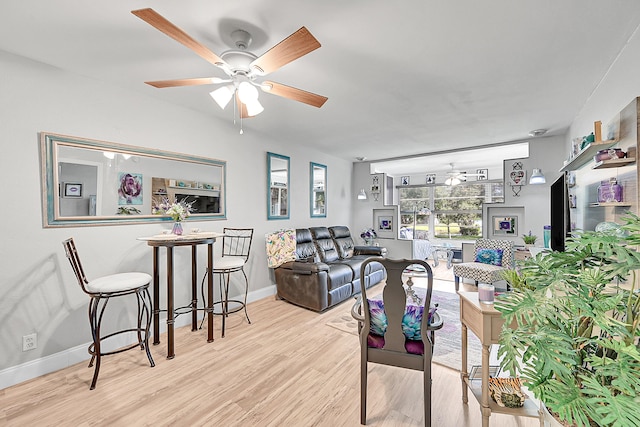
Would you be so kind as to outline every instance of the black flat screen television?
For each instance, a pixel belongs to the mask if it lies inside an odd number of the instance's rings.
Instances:
[[[570,224],[570,216],[568,190],[564,172],[550,187],[550,226],[551,224],[550,243],[551,249],[555,251],[565,251],[566,238],[570,236],[571,231]]]

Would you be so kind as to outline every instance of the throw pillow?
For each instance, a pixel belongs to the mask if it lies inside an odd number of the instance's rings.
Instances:
[[[266,235],[266,249],[268,265],[269,268],[275,268],[287,262],[295,260],[296,242],[296,230],[282,230],[277,232]]]
[[[502,266],[503,249],[479,249],[476,254],[475,262],[493,265],[498,266]]]

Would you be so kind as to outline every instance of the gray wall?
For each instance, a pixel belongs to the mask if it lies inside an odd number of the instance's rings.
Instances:
[[[2,244],[0,248],[0,264],[2,275],[0,282],[0,388],[87,358],[85,344],[91,341],[86,311],[88,299],[81,291],[63,252],[62,240],[74,236],[89,278],[130,270],[152,273],[151,249],[135,237],[157,234],[165,225],[155,224],[43,229],[42,224],[38,133],[43,131],[210,157],[227,161],[227,220],[187,223],[186,227],[196,227],[210,231],[222,231],[223,227],[255,227],[255,238],[248,273],[250,280],[250,298],[257,299],[274,294],[274,287],[266,261],[264,235],[277,229],[318,225],[350,224],[351,200],[351,164],[321,152],[300,148],[296,141],[284,141],[277,135],[259,134],[259,116],[254,126],[257,130],[246,129],[240,136],[230,117],[224,121],[104,84],[8,53],[0,51],[0,94],[0,115],[3,133],[0,166],[1,195],[6,207],[2,209]],[[266,221],[266,151],[291,156],[291,220]],[[309,215],[309,162],[325,164],[328,168],[328,217],[311,219]],[[190,251],[177,249],[176,260],[176,283],[190,283]],[[38,349],[22,353],[22,335],[38,333]],[[188,288],[176,289],[176,301],[189,302]],[[114,318],[128,316],[126,307],[114,304]],[[199,264],[204,271],[204,249]]]

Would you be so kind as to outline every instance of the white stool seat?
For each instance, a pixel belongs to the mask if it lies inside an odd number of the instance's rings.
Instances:
[[[214,259],[214,271],[216,272],[224,270],[228,270],[240,268],[244,266],[245,262],[245,257],[237,256],[225,256],[218,258]]]
[[[214,310],[213,314],[222,315],[222,337],[225,337],[226,319],[229,314],[244,310],[248,323],[251,324],[247,311],[248,279],[243,267],[248,263],[253,234],[253,228],[231,228],[225,227],[223,230],[223,238],[221,251],[218,256],[214,258],[212,275],[215,274],[219,276],[220,292],[220,298],[213,301],[213,306],[221,307],[218,311]],[[229,297],[230,277],[232,273],[238,273],[242,273],[244,280],[244,295],[231,300]],[[204,286],[204,278],[203,280],[202,293],[203,301],[205,301]]]
[[[88,292],[93,293],[110,293],[126,291],[135,289],[150,283],[152,278],[149,274],[138,272],[129,272],[125,273],[121,273],[105,276],[89,281],[86,286]]]
[[[119,353],[137,348],[145,351],[151,367],[155,366],[149,347],[149,332],[153,307],[151,297],[148,288],[152,278],[149,274],[137,272],[119,273],[105,276],[89,281],[84,272],[73,238],[63,241],[65,252],[81,288],[90,298],[88,313],[91,330],[92,342],[88,348],[88,352],[91,356],[89,367],[95,366],[92,380],[89,389],[95,389],[101,364],[102,357]],[[109,300],[116,297],[135,296],[137,301],[137,307],[136,326],[119,328],[115,331],[104,334],[101,331],[102,320]],[[103,341],[125,334],[129,334],[136,333],[137,341],[124,346],[120,346],[114,350],[107,350],[102,347]],[[123,312],[117,311],[118,319],[123,321]],[[130,335],[127,339],[131,339]]]

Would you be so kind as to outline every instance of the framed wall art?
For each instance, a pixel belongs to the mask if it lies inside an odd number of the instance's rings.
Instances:
[[[142,196],[143,183],[142,174],[120,172],[119,175],[118,200],[118,205],[143,205],[143,194]],[[178,185],[182,187],[187,185]]]
[[[82,184],[78,183],[64,183],[64,189],[63,196],[66,197],[78,197],[78,198],[82,197]]]
[[[384,238],[391,239],[395,238],[397,227],[397,217],[396,212],[392,209],[373,209],[373,228],[379,238]]]
[[[507,216],[501,217],[495,216],[492,218],[493,230],[493,235],[500,236],[517,236],[517,217],[513,216]]]
[[[426,174],[426,184],[435,184],[436,182],[436,174],[434,173],[429,173],[431,174]]]

